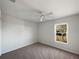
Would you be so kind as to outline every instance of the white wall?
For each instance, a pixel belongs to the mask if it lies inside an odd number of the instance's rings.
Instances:
[[[42,23],[40,23],[39,28],[40,26],[39,31],[39,40],[40,38],[39,42],[53,46],[61,49],[75,53],[79,54],[79,15],[75,15],[75,16],[68,17],[60,19],[54,20],[55,21],[50,21]],[[69,34],[67,35],[69,35],[68,40],[69,41],[68,44],[64,44],[56,43],[54,37],[55,37],[54,34],[54,24],[63,23],[63,22],[68,23],[69,28],[68,32],[69,30]]]
[[[3,16],[2,17],[3,20],[2,23],[3,21],[2,26],[3,31],[2,38],[3,38],[2,43],[2,54],[7,53],[5,52],[9,52],[16,49],[23,47],[36,42],[37,36],[37,24],[32,22],[21,20],[11,16],[7,16],[5,15]]]

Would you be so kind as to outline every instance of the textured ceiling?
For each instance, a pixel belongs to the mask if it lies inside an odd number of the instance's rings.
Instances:
[[[40,22],[40,16],[37,12],[37,11],[52,12],[53,12],[53,15],[46,17],[44,18],[47,20],[51,20],[49,19],[53,20],[54,19],[63,17],[68,16],[70,15],[79,13],[79,6],[78,8],[79,4],[79,0],[16,0],[16,2],[14,3],[10,2],[10,0],[2,0],[2,10],[4,11],[1,11],[5,14],[12,15],[10,16],[15,16],[15,17],[27,20],[38,22]]]

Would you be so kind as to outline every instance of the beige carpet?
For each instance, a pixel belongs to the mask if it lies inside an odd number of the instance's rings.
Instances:
[[[37,43],[32,45],[16,50],[8,53],[7,53],[1,56],[0,59],[79,59],[79,56],[74,54],[63,51],[59,49],[48,46],[43,44]]]

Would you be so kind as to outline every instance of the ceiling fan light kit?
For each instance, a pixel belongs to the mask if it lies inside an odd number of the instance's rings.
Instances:
[[[44,15],[42,15],[40,19],[41,23],[43,21]]]

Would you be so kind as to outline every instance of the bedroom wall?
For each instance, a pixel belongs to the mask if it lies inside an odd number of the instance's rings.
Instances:
[[[76,15],[68,17],[66,17],[59,19],[46,22],[40,23],[39,26],[39,42],[52,46],[59,48],[64,50],[69,51],[73,53],[79,54],[79,14]],[[54,24],[58,24],[59,23],[68,23],[69,28],[68,33],[68,44],[63,44],[55,42],[55,41],[54,37],[55,39],[54,32]]]
[[[3,20],[2,23],[3,21],[2,26],[3,31],[2,36],[3,40],[2,41],[2,54],[12,51],[16,49],[21,48],[25,46],[29,45],[36,42],[37,40],[36,41],[37,37],[37,24],[32,22],[22,20],[12,16],[4,15],[2,17]]]

